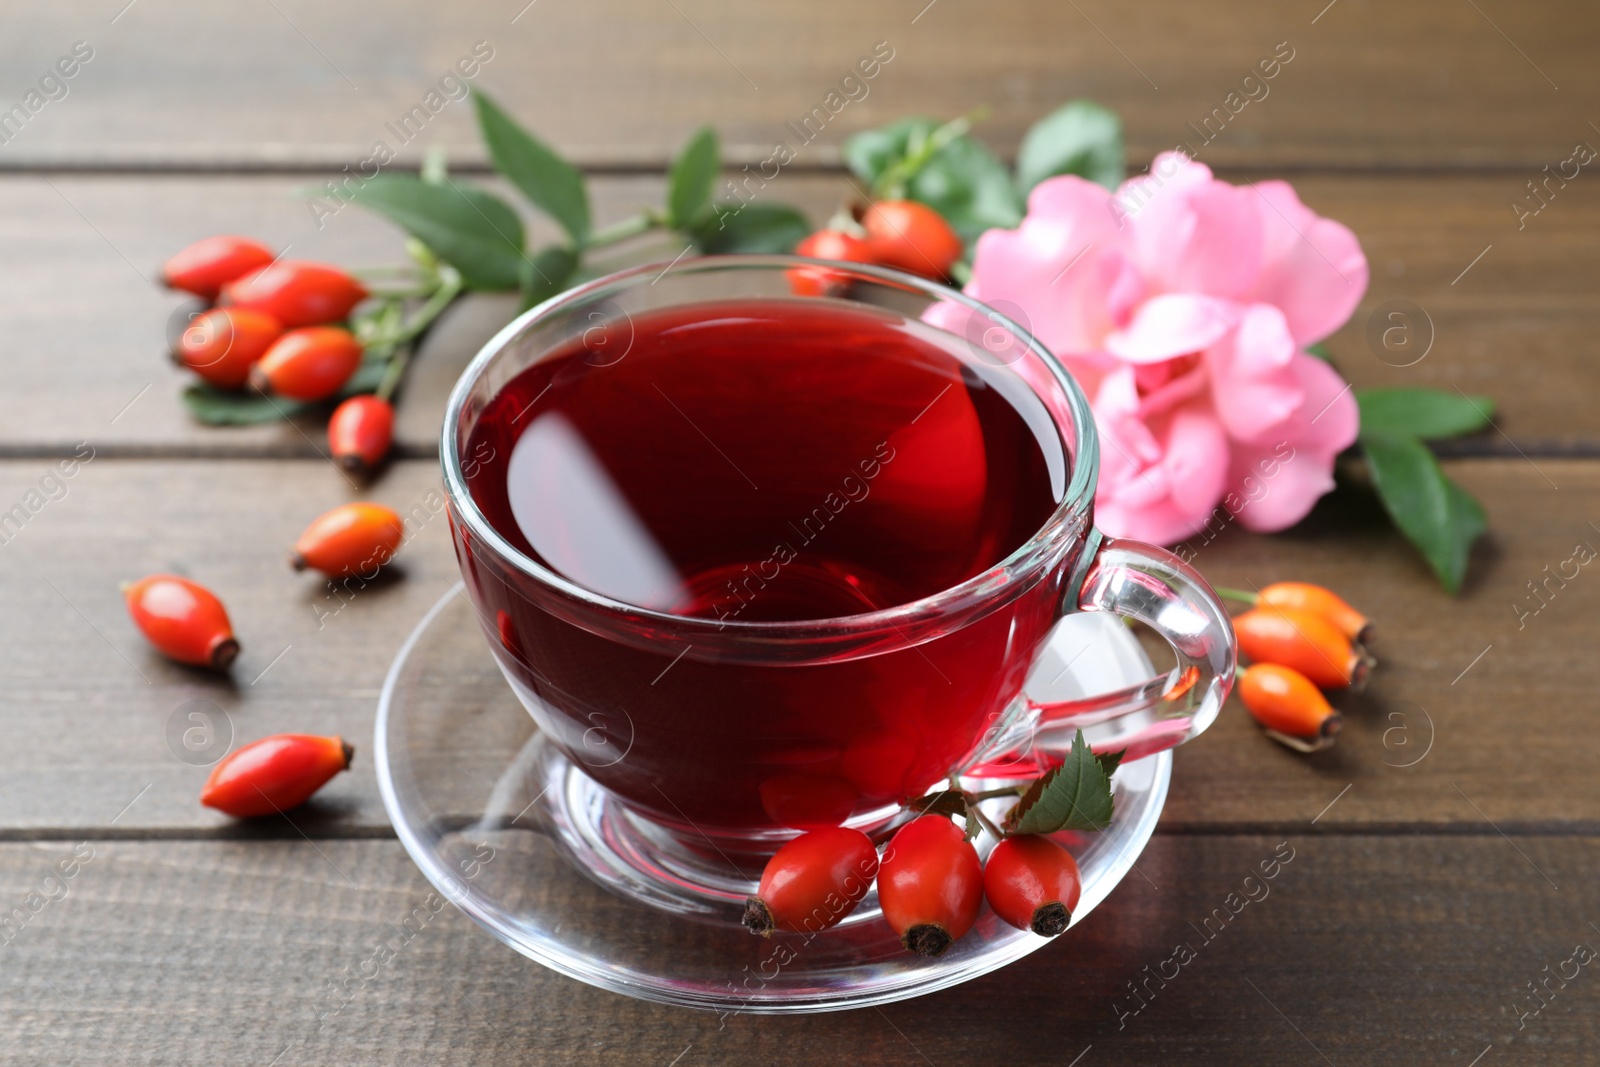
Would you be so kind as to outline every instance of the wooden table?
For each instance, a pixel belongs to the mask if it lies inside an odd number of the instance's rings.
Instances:
[[[0,666],[0,912],[22,908],[26,922],[0,937],[0,1060],[21,1063],[935,1063],[1257,1063],[1552,1064],[1590,1061],[1600,1029],[1600,977],[1587,972],[1529,993],[1584,945],[1600,946],[1600,789],[1596,789],[1599,577],[1581,572],[1520,625],[1514,606],[1580,542],[1600,545],[1599,177],[1583,171],[1522,226],[1509,204],[1583,142],[1600,145],[1600,17],[1591,5],[1470,0],[1296,2],[837,0],[781,5],[682,0],[217,5],[188,0],[7,5],[0,102],[8,107],[81,40],[94,57],[0,149],[0,507],[45,500],[0,546],[6,652]],[[191,699],[225,707],[240,740],[284,730],[340,732],[368,746],[379,682],[402,637],[456,575],[443,522],[424,525],[405,554],[403,579],[372,588],[319,628],[326,590],[282,566],[283,552],[308,517],[356,492],[320,458],[312,424],[220,431],[190,422],[160,348],[173,299],[150,284],[156,263],[189,240],[218,231],[251,233],[304,257],[365,264],[398,256],[395,231],[354,209],[316,225],[296,190],[340,176],[480,40],[494,50],[476,81],[592,171],[600,223],[659,197],[664,160],[701,121],[717,124],[735,166],[764,158],[785,121],[805,114],[879,40],[896,58],[781,178],[781,194],[820,221],[847,189],[836,164],[846,134],[908,114],[992,109],[982,134],[1007,153],[1031,120],[1065,99],[1088,94],[1124,115],[1134,167],[1177,142],[1284,40],[1296,58],[1200,155],[1232,180],[1287,175],[1312,207],[1355,228],[1373,265],[1370,292],[1330,349],[1357,386],[1410,383],[1493,394],[1497,428],[1451,447],[1447,470],[1485,503],[1491,520],[1462,597],[1445,596],[1359,488],[1342,491],[1293,532],[1265,538],[1228,531],[1197,562],[1219,584],[1307,578],[1340,588],[1378,619],[1382,666],[1366,695],[1341,701],[1349,724],[1337,747],[1308,760],[1265,740],[1238,706],[1177,755],[1172,795],[1156,837],[1127,881],[1070,936],[1004,971],[949,992],[881,1009],[803,1018],[718,1017],[635,1002],[555,976],[509,951],[450,909],[334,1019],[317,1026],[324,986],[365,957],[428,888],[390,830],[367,758],[290,823],[242,827],[196,805],[205,770],[175,758],[167,730]],[[124,618],[117,581],[158,569],[181,569],[224,593],[246,643],[231,686],[164,663]],[[405,510],[437,484],[433,444],[447,386],[508,306],[480,300],[446,323],[416,365],[401,406],[400,459],[370,494]],[[1251,905],[1135,1015],[1130,991],[1284,842],[1295,852],[1266,899]],[[1405,368],[1367,340],[1374,309],[1408,299],[1432,321],[1432,349]],[[452,101],[403,152],[441,144],[463,170],[484,170],[468,106]],[[93,458],[57,482],[57,463],[91,448]],[[70,881],[47,882],[57,860],[77,855]]]

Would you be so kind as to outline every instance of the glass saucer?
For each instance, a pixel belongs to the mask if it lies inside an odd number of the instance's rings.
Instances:
[[[385,681],[376,721],[375,760],[383,800],[401,842],[438,892],[510,947],[553,970],[602,988],[652,1001],[729,1012],[768,1013],[814,1012],[883,1004],[953,986],[997,969],[1046,945],[1046,939],[1007,925],[985,907],[972,931],[936,960],[906,953],[881,917],[874,892],[838,927],[819,934],[776,934],[767,941],[738,926],[738,903],[754,886],[759,870],[744,871],[748,881],[730,886],[729,903],[697,913],[647,898],[592,871],[579,860],[599,848],[622,849],[605,794],[543,739],[495,663],[460,583],[426,614],[400,650]],[[1139,682],[1156,673],[1129,630],[1116,617],[1074,613],[1058,624],[1027,685],[1028,695],[1042,702],[1085,697]],[[1132,866],[1156,827],[1171,775],[1170,751],[1119,767],[1114,779],[1116,805],[1113,823],[1103,834],[1058,834],[1080,864],[1084,886],[1074,925],[1107,896]]]

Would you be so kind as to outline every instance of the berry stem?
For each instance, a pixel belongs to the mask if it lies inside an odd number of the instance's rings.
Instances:
[[[389,401],[398,385],[411,356],[427,332],[443,312],[463,293],[462,277],[453,268],[442,267],[440,271],[440,284],[425,305],[392,336],[381,338],[374,346],[390,345],[394,350],[375,393],[380,400]]]
[[[662,220],[656,212],[646,210],[595,231],[591,233],[586,243],[589,248],[601,247],[644,234],[662,225]]]
[[[1254,606],[1258,603],[1259,598],[1257,594],[1250,592],[1230,587],[1213,585],[1213,590],[1221,597]]]
[[[968,801],[977,802],[1005,797],[1019,797],[1028,790],[1028,785],[999,788],[973,793],[966,794]]]
[[[908,184],[930,160],[952,142],[969,132],[975,124],[987,116],[989,109],[981,107],[941,125],[920,138],[915,137],[908,145],[906,155],[885,170],[874,184],[872,192],[877,200],[906,199]]]

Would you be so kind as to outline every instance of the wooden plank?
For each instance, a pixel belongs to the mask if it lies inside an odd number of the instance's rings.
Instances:
[[[69,96],[44,105],[0,155],[0,165],[235,166],[357,163],[381,140],[412,157],[428,142],[476,156],[469,107],[427,94],[482,41],[476,84],[497,95],[561,148],[588,163],[661,165],[700,123],[714,122],[739,158],[764,160],[778,139],[804,149],[803,164],[830,163],[848,133],[916,112],[952,116],[987,105],[989,136],[1009,150],[1029,123],[1067,99],[1092,96],[1124,114],[1137,161],[1197,135],[1208,115],[1219,132],[1204,154],[1229,165],[1553,165],[1590,134],[1581,104],[1600,90],[1600,74],[1590,61],[1600,29],[1595,11],[1550,0],[1525,5],[1346,1],[1333,8],[1244,0],[1201,8],[1185,3],[1043,5],[1011,0],[981,6],[877,0],[753,8],[706,0],[669,5],[637,0],[578,5],[462,4],[320,4],[294,0],[239,13],[194,1],[141,7],[109,18],[102,5],[76,0],[19,12],[0,52],[9,107],[78,40],[88,41],[95,55],[67,85]],[[879,41],[894,53],[857,102],[826,99]],[[820,107],[834,109],[816,142],[805,147],[787,127]],[[1293,57],[1270,82],[1241,83],[1273,54]],[[424,106],[410,144],[389,127]]]
[[[395,261],[402,253],[394,230],[353,207],[317,225],[296,193],[308,181],[289,178],[92,178],[23,176],[0,179],[0,223],[12,252],[0,265],[0,286],[13,295],[0,309],[0,450],[69,454],[79,440],[124,451],[315,456],[322,436],[317,424],[220,429],[197,426],[182,409],[177,395],[186,377],[161,356],[165,323],[182,302],[148,284],[162,259],[183,243],[209,233],[235,231],[258,235],[294,255],[356,265]],[[1349,223],[1362,240],[1372,263],[1373,283],[1351,323],[1329,342],[1342,370],[1357,386],[1410,384],[1488,393],[1500,404],[1499,425],[1517,444],[1489,432],[1472,446],[1505,454],[1593,447],[1600,443],[1588,398],[1600,389],[1594,337],[1600,330],[1600,307],[1591,296],[1600,282],[1600,249],[1582,237],[1600,227],[1600,185],[1575,182],[1520,232],[1507,203],[1519,184],[1510,177],[1321,176],[1298,179],[1301,194],[1316,210]],[[399,440],[415,454],[432,454],[445,396],[462,367],[514,310],[507,301],[482,301],[444,324],[413,371],[401,408]],[[771,186],[769,195],[798,204],[819,222],[853,189],[839,176],[785,175]],[[660,179],[643,176],[595,179],[597,217],[608,222],[660,200]],[[1431,323],[1432,345],[1422,360],[1381,343],[1395,307],[1408,308],[1418,346]],[[670,259],[680,249],[658,244],[640,253]]]
[[[444,519],[429,509],[437,478],[431,461],[400,462],[374,488],[358,491],[322,462],[96,460],[64,482],[66,496],[46,504],[0,548],[0,579],[7,591],[0,705],[11,743],[0,748],[0,834],[34,836],[101,828],[111,834],[232,832],[229,822],[194,801],[207,769],[180,761],[166,731],[193,700],[210,701],[228,713],[239,742],[285,730],[344,734],[362,747],[354,770],[335,781],[302,825],[317,835],[387,833],[368,750],[379,687],[392,656],[420,616],[457,577]],[[1459,601],[1440,593],[1416,557],[1358,492],[1329,503],[1294,533],[1265,538],[1226,530],[1216,541],[1190,545],[1203,572],[1217,582],[1241,587],[1288,577],[1322,581],[1345,594],[1377,619],[1380,667],[1366,695],[1340,698],[1348,722],[1337,748],[1307,760],[1262,737],[1236,702],[1206,736],[1180,750],[1164,826],[1194,830],[1302,826],[1337,799],[1317,825],[1488,828],[1600,827],[1600,796],[1589,786],[1600,743],[1589,723],[1600,669],[1576,636],[1600,607],[1600,584],[1584,568],[1520,626],[1513,603],[1535,606],[1524,583],[1560,569],[1579,541],[1600,547],[1600,532],[1589,525],[1600,462],[1516,459],[1451,462],[1448,471],[1488,507],[1492,532]],[[211,585],[226,600],[245,648],[231,684],[163,661],[147,648],[125,617],[118,581],[175,568]],[[283,565],[284,552],[307,521],[328,506],[370,496],[413,516],[414,538],[402,552],[401,573],[344,598]],[[27,500],[51,468],[42,459],[0,462],[0,512]],[[150,791],[109,830],[110,817],[146,784]],[[481,795],[464,799],[462,814],[476,814]]]
[[[406,935],[399,924],[428,903],[430,889],[395,842],[110,842],[78,844],[94,852],[0,951],[0,1037],[42,1063],[232,1062],[265,1064],[382,1063],[701,1064],[860,1062],[890,1064],[1099,1063],[1468,1063],[1492,1047],[1495,1064],[1588,1063],[1600,1019],[1586,970],[1571,963],[1575,945],[1594,946],[1596,839],[1560,836],[1508,842],[1493,834],[1469,836],[1156,837],[1115,894],[1062,939],[1005,970],[952,990],[883,1008],[803,1017],[725,1016],[656,1006],[583,986],[516,955],[448,906]],[[72,841],[0,846],[0,902],[18,908],[73,847]],[[492,864],[561,862],[537,839],[499,843]],[[645,940],[668,935],[659,914],[619,910]],[[1270,881],[1246,879],[1276,855],[1290,857]],[[1556,973],[1539,1013],[1526,985]]]
[[[1180,750],[1166,826],[1248,825],[1259,819],[1314,818],[1330,803],[1321,824],[1379,826],[1439,821],[1468,826],[1555,826],[1574,819],[1589,823],[1596,814],[1579,796],[1593,759],[1585,726],[1595,662],[1580,637],[1600,600],[1600,586],[1578,560],[1600,551],[1600,532],[1591,519],[1597,472],[1589,463],[1519,460],[1449,462],[1447,473],[1485,504],[1491,531],[1477,548],[1463,595],[1454,600],[1437,587],[1419,556],[1397,536],[1371,494],[1349,485],[1324,500],[1306,522],[1282,536],[1250,536],[1231,526],[1209,543],[1200,535],[1182,550],[1216,584],[1248,588],[1287,578],[1318,582],[1343,593],[1376,621],[1378,666],[1365,693],[1335,695],[1346,725],[1334,749],[1309,757],[1293,754],[1261,735],[1236,699],[1207,735]]]

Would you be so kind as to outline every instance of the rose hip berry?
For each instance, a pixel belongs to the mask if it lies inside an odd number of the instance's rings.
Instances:
[[[335,267],[304,261],[281,261],[243,276],[225,285],[221,293],[221,302],[225,305],[250,308],[270,314],[288,328],[316,325],[343,320],[368,294],[365,288],[351,276]]]
[[[1067,930],[1081,893],[1081,878],[1076,862],[1068,851],[1047,837],[1036,835],[1019,835],[1003,839],[991,853],[984,867],[983,880],[985,895],[994,912],[1011,925],[1049,938]]]
[[[795,249],[795,254],[811,258],[869,264],[877,261],[867,240],[839,230],[820,230],[803,239]],[[848,284],[848,276],[839,271],[830,271],[823,268],[807,267],[790,269],[786,274],[791,290],[799,296],[821,296],[836,292]]]
[[[1372,662],[1356,651],[1342,632],[1322,617],[1294,609],[1257,608],[1234,618],[1233,623],[1241,650],[1255,663],[1275,663],[1295,669],[1319,686],[1331,689],[1363,685]]]
[[[1239,679],[1238,688],[1241,698],[1256,720],[1266,728],[1294,738],[1327,738],[1337,733],[1342,723],[1341,717],[1309,678],[1290,667],[1269,663],[1257,663],[1244,670]]]
[[[879,867],[877,853],[870,839],[858,830],[838,827],[808,832],[783,846],[766,864],[756,895],[748,897],[742,922],[751,932],[766,937],[775,929],[797,932],[816,932],[830,928],[844,919],[868,893]]]
[[[315,569],[332,578],[359,575],[369,576],[392,557],[403,537],[404,527],[400,516],[391,509],[375,503],[350,503],[335,508],[314,519],[295,543],[290,560],[295,570]]]
[[[165,264],[161,273],[162,282],[170,288],[187,291],[207,300],[214,300],[224,285],[271,263],[275,257],[271,250],[257,242],[238,236],[220,235],[202,239],[173,255]]]
[[[926,957],[937,957],[971,928],[983,901],[983,876],[979,856],[960,830],[945,816],[924,815],[903,826],[892,839],[879,868],[878,887],[882,913],[908,950]]]
[[[249,374],[250,384],[263,392],[269,391],[293,400],[308,401],[323,399],[337,392],[349,379],[360,365],[363,349],[352,333],[339,327],[317,326],[289,330],[276,340]]]
[[[1337,628],[1352,642],[1367,643],[1371,638],[1372,627],[1369,619],[1333,592],[1316,584],[1301,582],[1278,582],[1261,589],[1256,602],[1261,606],[1297,610],[1320,616]]]
[[[200,803],[238,818],[262,816],[293,809],[306,801],[331,778],[349,767],[355,750],[340,738],[297,734],[282,734],[260,739],[230,753],[215,766],[202,789]]]
[[[330,451],[335,461],[352,472],[369,472],[379,465],[390,449],[394,422],[394,409],[387,400],[371,395],[349,397],[335,409],[328,425],[328,436]]]
[[[213,308],[197,316],[184,331],[174,352],[175,359],[209,383],[220,388],[237,389],[244,385],[254,364],[262,358],[283,330],[278,322],[262,312],[237,308]]]
[[[225,670],[237,656],[241,646],[233,635],[230,621],[220,600],[206,588],[190,580],[172,575],[156,574],[124,586],[123,592],[130,616],[147,639],[166,656],[183,663]]]
[[[963,242],[942,216],[932,208],[912,200],[875,202],[862,216],[861,223],[868,235],[869,246],[875,259],[882,264],[924,277],[944,279],[963,252]]]

